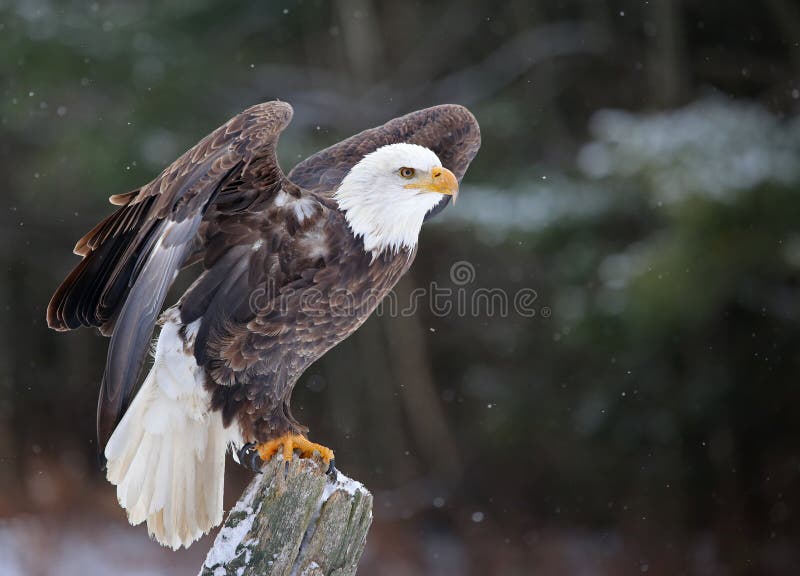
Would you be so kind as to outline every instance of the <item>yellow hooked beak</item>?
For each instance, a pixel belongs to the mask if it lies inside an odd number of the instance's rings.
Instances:
[[[435,167],[431,169],[430,177],[420,182],[416,182],[405,185],[405,188],[422,190],[422,192],[435,193],[452,196],[455,204],[458,193],[459,185],[456,177],[451,171],[443,167]]]

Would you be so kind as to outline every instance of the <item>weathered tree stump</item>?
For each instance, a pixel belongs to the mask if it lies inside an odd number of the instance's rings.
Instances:
[[[366,538],[372,519],[372,495],[359,483],[339,473],[335,482],[324,473],[324,465],[316,459],[295,459],[287,465],[279,457],[269,462],[253,480],[228,516],[205,560],[199,576],[247,576],[251,575],[288,576],[343,576],[354,575],[366,542]]]

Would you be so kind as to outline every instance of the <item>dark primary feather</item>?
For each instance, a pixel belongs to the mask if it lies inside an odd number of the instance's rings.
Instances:
[[[278,136],[293,116],[289,104],[271,102],[251,107],[206,137],[144,188],[110,198],[120,208],[80,240],[74,249],[83,259],[56,292],[48,308],[48,325],[58,330],[94,325],[112,336],[98,407],[98,433],[101,449],[126,408],[167,290],[181,267],[201,260],[204,271],[179,301],[182,322],[200,321],[194,344],[195,358],[206,370],[214,408],[222,410],[226,423],[237,417],[247,438],[261,440],[291,428],[303,430],[292,418],[288,401],[295,381],[310,363],[355,330],[411,264],[414,254],[383,255],[373,264],[330,197],[345,175],[365,154],[390,143],[407,142],[430,147],[460,180],[480,146],[480,133],[474,117],[462,106],[444,105],[415,112],[355,135],[304,160],[285,178],[274,155]],[[350,295],[345,313],[335,314],[337,290],[345,285]]]
[[[249,108],[213,132],[179,158],[148,185],[128,194],[112,196],[111,202],[122,207],[78,241],[74,251],[85,258],[57,290],[48,307],[47,323],[56,330],[72,329],[82,325],[100,327],[105,334],[113,334],[98,404],[98,440],[102,448],[124,411],[146,355],[148,342],[168,288],[193,247],[202,218],[217,195],[222,195],[226,204],[236,201],[250,206],[283,177],[274,154],[278,136],[291,120],[292,107],[282,102],[271,102]],[[231,177],[259,185],[241,186],[232,191],[224,186]],[[236,198],[235,190],[248,200]]]
[[[105,441],[110,437],[119,419],[127,408],[131,395],[131,389],[138,376],[156,320],[167,292],[189,248],[185,234],[194,233],[196,226],[194,219],[187,219],[177,223],[170,223],[170,228],[161,236],[159,244],[151,250],[119,313],[111,339],[98,402],[97,420],[98,440]],[[180,239],[170,243],[169,236],[177,232]]]

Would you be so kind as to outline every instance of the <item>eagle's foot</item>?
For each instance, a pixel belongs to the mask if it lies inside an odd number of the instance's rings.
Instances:
[[[319,453],[324,463],[328,465],[328,472],[333,470],[335,475],[334,458],[334,454],[332,450],[319,444],[311,442],[303,436],[298,434],[288,433],[269,441],[256,445],[255,450],[263,461],[269,461],[273,456],[279,452],[283,455],[283,461],[290,462],[293,458],[294,450],[300,451],[300,456],[305,458],[312,457],[315,452]]]

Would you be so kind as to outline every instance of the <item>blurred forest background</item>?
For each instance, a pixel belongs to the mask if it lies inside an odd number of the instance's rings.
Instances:
[[[699,0],[529,0],[398,2],[358,0],[55,2],[51,0],[0,0],[0,169],[3,185],[0,261],[0,575],[194,574],[211,538],[175,554],[147,541],[146,529],[129,527],[95,461],[94,407],[108,340],[88,330],[59,335],[45,329],[47,299],[77,259],[70,253],[74,241],[111,209],[105,198],[145,183],[201,137],[250,104],[277,98],[291,102],[297,113],[278,150],[285,169],[324,146],[408,111],[448,101],[468,105],[482,124],[483,146],[464,182],[458,204],[424,229],[417,263],[397,291],[399,300],[430,283],[464,289],[535,290],[534,314],[435,314],[425,306],[411,317],[377,316],[306,374],[294,393],[295,412],[317,440],[336,449],[339,467],[375,491],[377,512],[360,574],[509,575],[787,575],[800,573],[800,9],[794,0],[706,2]],[[226,502],[234,503],[250,474],[230,463]],[[450,267],[462,260],[474,268],[474,277],[454,283]]]

